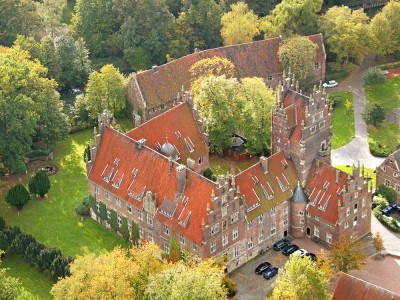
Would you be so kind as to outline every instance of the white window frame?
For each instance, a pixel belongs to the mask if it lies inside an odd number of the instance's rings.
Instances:
[[[139,220],[143,220],[143,214],[142,210],[138,209],[138,218]]]
[[[117,222],[119,226],[120,228],[122,224],[122,218],[120,214],[118,214],[117,217]]]
[[[251,249],[253,246],[253,242],[252,237],[249,237],[248,240],[248,244],[247,242],[248,249]]]
[[[116,197],[115,200],[116,206],[120,208],[121,207],[121,203],[122,203],[120,198],[118,197]]]
[[[263,220],[263,214],[261,214],[258,216],[259,222],[259,224],[262,224]]]
[[[211,227],[211,236],[213,236],[218,233],[219,233],[219,223],[217,223],[212,226]]]
[[[316,226],[314,226],[314,236],[318,237],[319,239],[320,235],[320,232],[318,227]]]
[[[350,226],[349,225],[347,220],[344,224],[344,228],[346,229]]]
[[[270,216],[274,216],[276,212],[275,207],[272,207],[270,210]]]
[[[127,203],[127,212],[131,214],[132,214],[132,207],[130,203]]]
[[[286,219],[283,221],[283,225],[286,226],[288,225],[288,219]]]
[[[367,211],[363,211],[362,214],[362,218],[365,218],[367,215]]]
[[[153,226],[153,216],[151,214],[147,214],[147,224],[151,226]]]
[[[247,230],[251,230],[252,228],[252,221],[248,221],[247,224]]]
[[[225,217],[227,214],[227,206],[223,206],[221,210],[222,217]]]
[[[105,190],[105,198],[108,200],[110,200],[110,194],[108,190]]]
[[[232,231],[232,239],[235,240],[238,238],[238,232],[239,234],[238,228],[234,228]]]
[[[169,227],[164,224],[163,226],[164,232],[165,235],[169,236]]]
[[[239,247],[237,246],[236,245],[233,249],[233,257],[235,258],[239,256]]]
[[[228,243],[228,238],[229,238],[227,233],[225,233],[224,235],[223,233],[222,240],[222,246],[226,246]]]
[[[183,245],[185,245],[185,237],[181,234],[180,233],[179,242]]]
[[[100,194],[100,190],[99,186],[95,185],[95,194]]]
[[[271,232],[270,230],[272,236],[273,235],[276,233],[276,225],[277,224],[273,223],[271,225]]]
[[[261,243],[264,239],[264,235],[263,230],[260,230],[259,232],[258,239],[259,243]]]
[[[214,253],[216,250],[216,241],[212,241],[210,244],[210,253]]]
[[[232,224],[238,221],[239,219],[239,212],[237,212],[231,215],[231,224]]]
[[[327,243],[332,244],[332,235],[328,233],[326,235],[326,242],[329,242]]]

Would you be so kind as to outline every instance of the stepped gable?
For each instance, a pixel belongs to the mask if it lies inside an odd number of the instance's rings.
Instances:
[[[177,193],[177,183],[176,168],[180,165],[140,143],[108,127],[104,133],[98,153],[88,180],[107,190],[112,194],[130,203],[139,209],[143,209],[143,200],[147,192],[151,191],[155,199],[157,208],[164,208],[158,209],[154,217],[161,220],[165,224],[194,242],[198,243],[202,242],[202,219],[208,224],[206,208],[212,205],[210,196],[204,196],[212,194],[212,190],[217,188],[214,183],[186,168],[187,181],[182,194]]]
[[[245,211],[248,222],[249,221],[266,212],[277,205],[292,197],[294,188],[296,187],[298,180],[297,174],[293,164],[290,160],[286,160],[283,150],[267,158],[261,158],[260,162],[240,173],[235,178],[236,187],[239,187],[240,193],[244,198],[245,206]]]
[[[136,79],[148,108],[154,107],[167,102],[175,98],[182,89],[187,90],[190,88],[192,78],[189,69],[195,63],[205,58],[210,58],[216,56],[229,59],[235,66],[235,75],[237,78],[250,77],[259,77],[266,78],[270,75],[276,75],[282,73],[279,62],[278,55],[279,46],[282,41],[280,37],[270,39],[242,44],[210,49],[190,54],[160,66],[156,66],[151,69],[136,74]],[[325,51],[321,34],[316,34],[307,37],[312,41],[318,45],[316,61],[325,61]]]
[[[348,274],[341,272],[335,288],[332,300],[349,300],[347,299],[356,300],[400,300],[400,295],[396,293],[383,288]]]
[[[166,142],[166,140],[175,147],[178,158],[178,163],[187,164],[187,158],[191,158],[196,161],[197,161],[200,156],[206,156],[208,152],[208,147],[204,141],[201,133],[198,128],[192,112],[187,102],[183,102],[162,114],[156,117],[125,134],[129,137],[135,140],[146,139],[145,145],[156,151],[160,151],[160,149]]]
[[[338,210],[339,204],[343,204],[343,191],[344,185],[347,190],[348,180],[348,174],[340,170],[335,168],[328,164],[321,161],[315,160],[310,170],[306,184],[306,192],[309,202],[306,210],[312,214],[332,224],[336,224],[338,220]]]

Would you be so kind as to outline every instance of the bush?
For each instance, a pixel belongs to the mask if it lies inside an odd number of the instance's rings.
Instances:
[[[207,168],[203,173],[204,177],[208,178],[208,179],[212,180],[213,173],[211,169],[209,168]]]
[[[226,276],[223,279],[223,284],[227,290],[228,296],[230,297],[234,296],[237,292],[237,286],[236,282],[233,278]]]
[[[373,155],[377,157],[386,157],[391,153],[390,149],[386,146],[379,143],[375,143],[371,142],[369,143],[370,153]]]
[[[46,193],[47,194],[50,188],[50,182],[46,172],[42,171],[39,171],[30,179],[29,184],[29,189],[30,193],[34,195],[39,195],[42,199]]]
[[[394,56],[396,60],[400,60],[400,51],[395,53],[394,52]]]
[[[69,132],[70,134],[75,133],[81,131],[82,131],[91,127],[91,124],[87,122],[82,122],[81,124],[74,126],[69,127]]]
[[[379,67],[371,67],[364,73],[363,78],[364,84],[369,85],[374,85],[383,84],[385,81],[385,77],[382,71]]]
[[[30,199],[30,195],[29,193],[23,185],[19,184],[17,184],[9,190],[6,196],[6,202],[10,205],[20,210],[22,209],[24,205],[28,203]]]
[[[378,187],[378,191],[377,192],[388,201],[390,205],[395,204],[397,199],[397,194],[395,190],[393,188],[385,186],[386,185],[382,184]]]
[[[382,210],[388,206],[389,204],[389,203],[385,198],[377,196],[376,195],[373,199],[372,204],[372,209],[378,208],[376,209],[381,210]]]
[[[90,213],[90,209],[89,208],[84,206],[84,205],[80,203],[80,204],[77,205],[75,209],[76,213],[82,216],[87,215],[91,214]]]
[[[5,222],[4,218],[0,216],[0,231],[2,231],[3,230],[5,226]]]
[[[385,117],[385,113],[384,109],[381,105],[377,103],[373,103],[373,104],[368,106],[364,114],[363,112],[363,118],[365,122],[369,125],[374,125],[372,126],[376,127],[379,125],[384,121]]]
[[[32,151],[26,154],[25,157],[29,159],[31,159],[44,158],[48,156],[49,152],[50,151],[40,150],[32,150]]]
[[[391,63],[383,64],[379,66],[382,69],[386,69],[384,70],[398,68],[400,67],[400,62],[395,62]]]

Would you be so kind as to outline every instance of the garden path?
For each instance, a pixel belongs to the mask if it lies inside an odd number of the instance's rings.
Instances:
[[[362,117],[362,114],[366,107],[366,98],[363,86],[362,75],[368,68],[374,64],[375,56],[373,55],[368,55],[360,66],[347,78],[336,87],[331,90],[332,92],[343,91],[351,91],[353,95],[353,103],[355,122],[355,137],[351,142],[339,148],[332,151],[331,155],[332,161],[332,165],[346,165],[353,164],[357,165],[358,161],[366,167],[374,169],[383,162],[383,158],[376,157],[370,154],[369,150],[368,141],[367,126]]]

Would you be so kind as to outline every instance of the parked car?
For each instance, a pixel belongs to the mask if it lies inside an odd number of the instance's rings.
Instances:
[[[325,83],[323,83],[323,87],[327,88],[334,87],[338,86],[338,84],[335,80],[331,80]]]
[[[278,251],[282,250],[285,247],[290,244],[290,241],[288,239],[284,238],[274,243],[273,246],[274,250]]]
[[[269,280],[270,279],[276,275],[278,274],[278,270],[280,270],[276,267],[272,267],[274,268],[267,269],[264,273],[263,271],[263,276],[264,278]]]
[[[265,262],[261,263],[255,270],[255,273],[261,275],[261,274],[272,266],[271,263],[267,262]]]
[[[288,256],[298,250],[299,250],[299,247],[297,246],[298,245],[293,244],[289,245],[284,248],[283,247],[282,253],[287,256]]]
[[[308,252],[308,251],[304,249],[300,249],[296,251],[291,255],[300,255],[302,259],[303,257],[304,259],[304,257]]]
[[[306,252],[305,257],[309,257],[314,263],[316,260],[316,255],[313,253],[307,253]]]

